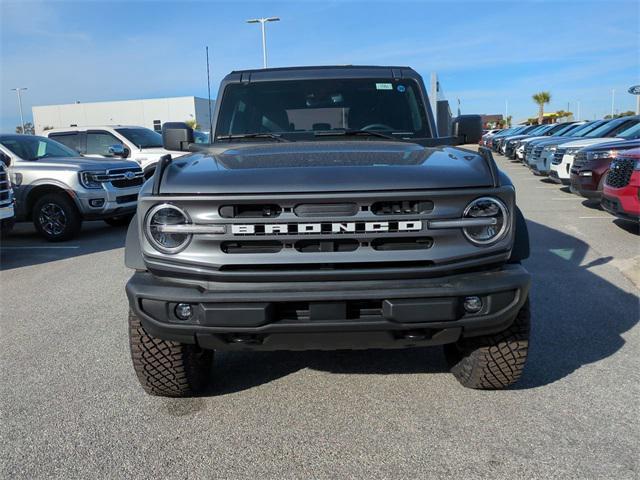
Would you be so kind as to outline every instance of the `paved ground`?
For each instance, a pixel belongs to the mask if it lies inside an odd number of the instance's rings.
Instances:
[[[21,226],[0,248],[2,300],[0,342],[0,464],[3,478],[125,478],[130,477],[313,478],[638,478],[640,451],[640,340],[638,290],[629,279],[640,254],[638,234],[599,210],[585,207],[580,199],[532,176],[522,167],[497,158],[517,184],[520,205],[529,221],[533,253],[527,265],[534,275],[532,298],[534,317],[532,348],[524,379],[512,391],[482,392],[463,389],[446,371],[441,350],[228,354],[218,356],[214,373],[219,385],[207,397],[177,401],[146,396],[138,385],[130,365],[126,332],[126,304],[123,288],[129,274],[123,265],[124,231],[97,223],[87,224],[80,239],[70,244],[51,246],[39,240],[29,225]]]

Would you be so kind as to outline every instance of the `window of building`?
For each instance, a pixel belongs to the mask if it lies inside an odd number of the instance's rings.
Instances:
[[[157,132],[161,132],[162,128],[161,125],[161,121],[159,120],[153,120],[153,129]]]

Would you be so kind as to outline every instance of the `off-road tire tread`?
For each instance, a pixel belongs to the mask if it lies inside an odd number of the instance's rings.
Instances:
[[[211,370],[214,351],[201,349],[195,345],[183,344],[178,342],[165,340],[154,337],[147,333],[135,313],[130,310],[129,315],[129,335],[131,355],[135,372],[141,385],[148,394],[169,397],[185,397],[197,395],[207,387]]]
[[[503,331],[496,334],[477,337],[464,338],[455,344],[445,346],[445,354],[453,374],[462,385],[469,388],[493,390],[506,388],[519,380],[524,369],[528,353],[530,329],[530,316],[529,301],[527,300],[510,327]]]

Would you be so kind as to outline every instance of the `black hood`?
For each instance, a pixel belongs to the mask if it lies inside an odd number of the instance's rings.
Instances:
[[[165,172],[160,189],[161,194],[186,194],[201,193],[222,194],[245,193],[285,193],[347,191],[369,191],[481,187],[492,186],[492,177],[488,165],[477,153],[450,147],[428,148],[412,143],[375,140],[343,140],[281,143],[248,143],[213,146],[173,161]]]

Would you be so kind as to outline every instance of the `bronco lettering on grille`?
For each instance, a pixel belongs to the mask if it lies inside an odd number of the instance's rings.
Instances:
[[[411,220],[409,221],[387,221],[365,222],[339,222],[317,223],[298,223],[292,224],[288,223],[268,224],[235,224],[230,227],[233,235],[290,234],[334,234],[351,233],[400,232],[412,232],[422,230],[422,221],[418,220]]]

